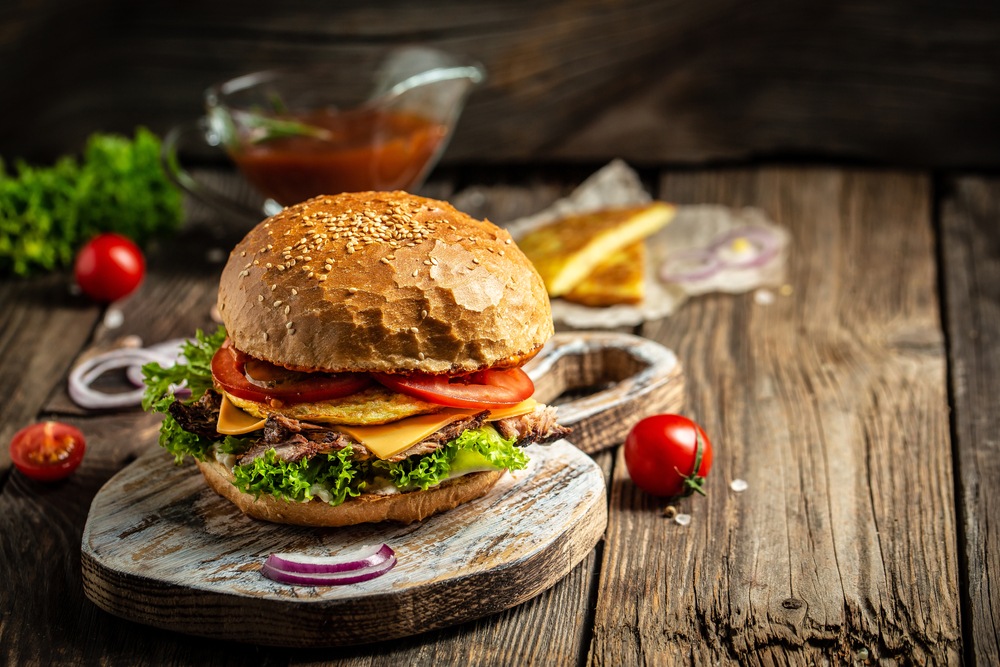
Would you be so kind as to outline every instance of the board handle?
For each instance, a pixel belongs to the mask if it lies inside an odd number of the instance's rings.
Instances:
[[[535,384],[535,398],[541,403],[550,403],[564,393],[584,389],[598,389],[594,393],[557,405],[558,423],[574,430],[568,439],[585,453],[596,453],[622,442],[633,425],[643,418],[654,414],[678,412],[684,405],[684,386],[682,368],[675,354],[667,348],[653,341],[629,334],[609,332],[556,333],[536,357],[525,365],[524,369]]]

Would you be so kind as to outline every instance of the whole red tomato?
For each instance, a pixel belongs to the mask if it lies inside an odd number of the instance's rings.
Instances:
[[[78,467],[85,453],[85,440],[83,435],[76,427],[53,421],[48,421],[31,425],[17,432],[11,442],[10,449],[11,458],[16,467],[26,476],[39,481],[53,481],[65,478]]]
[[[624,455],[627,468],[634,483],[647,493],[657,496],[687,496],[696,491],[705,496],[702,484],[712,465],[712,446],[701,427],[691,420],[679,415],[664,414],[644,418],[632,428],[625,441]],[[700,448],[700,462],[696,464]]]
[[[105,233],[96,237],[83,246],[76,258],[74,270],[76,281],[84,293],[95,300],[109,302],[126,296],[138,287],[145,275],[145,261],[141,250],[128,238],[112,233]]]

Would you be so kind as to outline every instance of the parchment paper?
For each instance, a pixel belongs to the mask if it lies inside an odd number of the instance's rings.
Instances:
[[[760,287],[781,285],[784,279],[790,234],[758,208],[737,209],[716,205],[686,205],[680,207],[676,216],[667,226],[646,240],[649,254],[646,270],[644,303],[635,306],[625,305],[596,308],[571,303],[558,298],[552,300],[553,319],[577,328],[629,326],[671,315],[691,296],[712,292],[743,293]],[[778,236],[779,249],[775,257],[763,266],[749,269],[722,269],[706,280],[677,283],[664,283],[657,276],[660,266],[671,253],[696,248],[708,248],[718,237],[735,229],[748,226],[769,228]],[[516,240],[532,231],[563,217],[606,208],[637,205],[652,201],[634,170],[621,160],[615,160],[592,175],[567,197],[535,215],[512,221],[505,226]]]

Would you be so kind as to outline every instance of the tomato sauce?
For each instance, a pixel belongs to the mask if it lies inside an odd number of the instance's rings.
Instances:
[[[358,110],[340,113],[326,110],[291,115],[289,119],[327,130],[331,135],[328,140],[307,136],[281,136],[254,144],[247,144],[230,152],[231,156],[248,179],[263,194],[286,206],[297,203],[318,195],[371,190],[409,189],[422,174],[426,165],[448,133],[445,126],[413,114],[372,110]]]

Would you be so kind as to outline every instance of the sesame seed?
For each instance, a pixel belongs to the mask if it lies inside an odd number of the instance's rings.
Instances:
[[[422,310],[421,313],[421,318],[426,318],[428,314],[428,311],[426,310]]]
[[[307,275],[308,278],[310,278],[314,276],[314,272],[310,271]]]
[[[285,270],[285,266],[281,264],[277,265],[277,267],[280,271],[284,271]]]
[[[276,300],[274,303],[274,307],[277,307],[279,306],[284,302],[280,300]]]
[[[438,265],[438,261],[436,258],[432,257],[431,260],[432,265],[436,266]]]
[[[295,329],[288,329],[288,334],[290,335],[294,335],[295,333]]]
[[[298,294],[297,289],[293,288],[291,291],[292,295],[296,295]]]
[[[269,336],[267,332],[263,332],[263,338],[266,342],[267,341]]]
[[[276,284],[272,284],[270,287],[270,288],[273,292],[275,290],[277,285]]]
[[[415,333],[413,334],[418,333],[419,329],[416,327],[411,327],[410,330],[410,332]]]
[[[504,242],[507,244],[511,244],[512,242],[513,241],[509,238]]]
[[[479,264],[480,262],[481,261],[477,258],[473,258],[473,260],[472,260],[474,264]]]
[[[270,263],[266,263],[266,268],[272,268],[272,264]]]
[[[352,294],[357,292],[358,290],[358,289],[354,287],[347,288],[349,289],[347,290]]]
[[[319,280],[324,281],[328,278],[327,277],[326,275],[319,275],[318,278]]]
[[[380,259],[380,262],[385,264],[389,264],[389,260],[385,257],[384,257]]]
[[[263,295],[258,295],[258,302],[262,302],[264,299]]]
[[[284,314],[289,314],[290,310],[290,306],[285,306],[284,310]]]
[[[424,260],[423,264],[428,266],[432,265],[431,261],[429,260]]]
[[[505,255],[503,250],[499,250],[498,253],[501,256]]]
[[[421,353],[418,353],[418,358],[419,360],[423,360],[425,359],[425,355],[423,352],[419,352]]]
[[[287,330],[291,328],[293,324],[292,322],[289,322],[285,324]]]
[[[412,271],[412,276],[415,277],[417,277],[419,272],[418,269],[414,269],[413,273]]]

